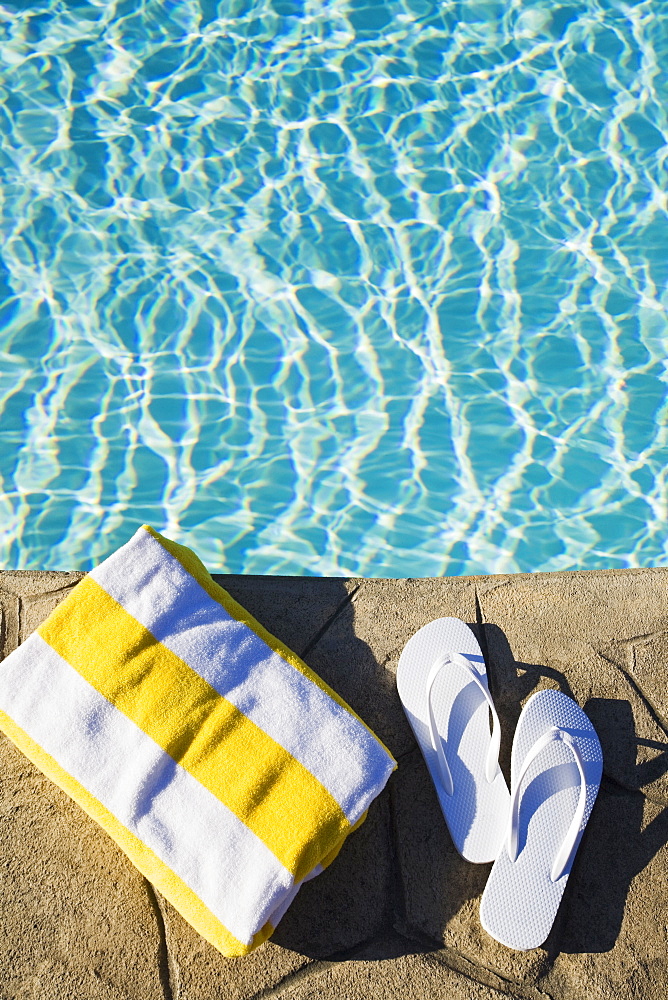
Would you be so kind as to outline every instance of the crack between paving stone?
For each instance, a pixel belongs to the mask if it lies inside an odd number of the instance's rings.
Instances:
[[[553,1000],[552,996],[536,987],[505,977],[498,972],[486,966],[478,964],[466,958],[453,949],[442,947],[437,953],[426,954],[425,958],[435,964],[444,966],[478,985],[484,985],[501,993],[515,997],[519,1000]],[[484,974],[482,979],[479,974],[482,970]]]
[[[597,650],[595,650],[599,656],[620,672],[638,696],[642,701],[655,722],[664,733],[668,736],[668,719],[664,718],[662,712],[658,709],[654,705],[632,675],[626,669],[604,654]],[[592,645],[591,649],[596,649]]]
[[[178,1000],[179,992],[177,971],[174,967],[167,942],[165,919],[159,897],[155,889],[148,879],[144,878],[147,894],[156,919],[159,937],[158,973],[165,1000]],[[173,983],[177,985],[175,990]]]
[[[391,907],[391,921],[393,929],[397,919],[407,923],[407,914],[406,896],[402,869],[399,854],[398,846],[400,842],[396,803],[396,792],[392,783],[389,788],[388,805],[390,820],[390,845],[392,853],[392,884]]]
[[[326,961],[332,964],[339,964],[346,962],[358,960],[363,961],[375,961],[366,957],[368,950],[374,943],[378,942],[383,943],[386,939],[387,932],[393,932],[394,928],[389,924],[379,932],[350,947],[331,954]]]
[[[264,988],[257,993],[252,995],[248,1000],[266,1000],[266,998],[279,998],[284,996],[303,980],[317,977],[338,963],[333,961],[323,960],[317,960],[299,968],[293,972],[289,973],[273,986]]]
[[[14,595],[7,595],[11,602],[11,609],[7,600],[3,605],[1,618],[2,634],[0,637],[0,658],[5,659],[19,645],[20,633],[20,599]],[[10,648],[10,638],[15,638],[15,645]],[[14,627],[16,631],[15,637],[13,635]]]
[[[41,593],[29,596],[37,598],[45,597],[62,593],[70,590],[81,581],[74,581],[76,582],[71,582],[61,587],[56,588],[52,590],[45,591]]]
[[[69,583],[61,587],[33,594],[23,595],[17,594],[12,591],[0,589],[0,595],[5,596],[10,596],[21,601],[25,600],[27,601],[36,600],[58,594],[68,592],[74,588],[80,580]]]
[[[482,609],[480,601],[480,597],[477,586],[474,585],[474,595],[476,618],[476,623],[480,626],[484,625]],[[484,644],[486,647],[486,640]]]
[[[649,642],[650,640],[662,637],[664,638],[668,637],[668,630],[664,629],[658,630],[645,634],[633,636],[627,639],[623,640],[623,645],[628,646],[628,645],[633,646],[634,643],[639,642]]]
[[[622,666],[618,665],[617,669],[624,674],[627,680],[644,700],[649,710],[653,713],[655,720],[668,736],[668,719],[665,718],[662,711],[656,706],[632,675]],[[632,645],[633,666],[636,667],[636,646]]]
[[[484,626],[486,624],[480,600],[480,597],[477,586],[474,586],[475,614],[481,649],[488,671],[488,682],[492,696],[496,695],[494,676],[489,673],[490,657],[486,634]]]
[[[23,608],[23,602],[21,598],[17,596],[16,601],[16,637],[17,645],[20,645],[21,641],[22,630]]]
[[[12,589],[8,589],[1,584],[2,577],[0,572],[0,597],[7,597],[18,598],[25,597],[28,599],[35,599],[68,590],[74,587],[80,581],[78,580],[54,589],[27,595],[23,595]]]
[[[311,962],[297,970],[288,974],[276,984],[261,990],[252,996],[249,1000],[278,1000],[282,997],[287,997],[296,986],[305,980],[316,979],[331,968],[339,966],[343,963],[357,960],[364,961],[367,949],[377,941],[382,943],[385,939],[385,934],[380,932],[350,948],[334,953],[328,958]],[[395,930],[389,927],[385,930]]]
[[[509,578],[504,580],[485,588],[484,593],[486,594],[491,593],[496,590],[510,585],[514,581]],[[476,595],[477,593],[477,586],[476,588]]]
[[[516,980],[505,977],[497,971],[467,958],[455,949],[449,947],[412,927],[394,928],[400,936],[423,949],[421,953],[435,964],[441,965],[475,983],[518,998],[518,1000],[553,1000],[551,995],[534,986],[529,986]]]
[[[341,601],[332,614],[318,631],[313,638],[308,641],[304,649],[299,654],[301,658],[305,658],[308,654],[322,638],[349,603],[351,603],[355,595],[361,587],[360,583]]]

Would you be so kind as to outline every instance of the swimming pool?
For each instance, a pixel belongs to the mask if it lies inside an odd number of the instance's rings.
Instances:
[[[557,5],[527,0],[303,2],[40,0],[0,6],[2,237],[0,281],[0,565],[5,568],[89,569],[145,523],[192,546],[212,570],[253,573],[409,576],[651,565],[666,563],[666,367],[668,16],[659,3],[585,0]]]

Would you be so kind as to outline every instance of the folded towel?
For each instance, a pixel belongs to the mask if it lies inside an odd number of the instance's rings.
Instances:
[[[318,874],[335,856],[348,834],[360,823],[396,765],[386,749],[352,710],[291,651],[266,631],[211,578],[195,554],[144,525],[131,540],[78,583],[38,630],[4,661],[0,670],[0,727],[32,761],[85,809],[115,839],[131,860],[197,930],[226,956],[244,955],[268,938],[304,880]]]

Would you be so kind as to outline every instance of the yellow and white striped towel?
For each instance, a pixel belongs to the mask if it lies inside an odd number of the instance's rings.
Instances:
[[[4,660],[0,672],[0,727],[33,762],[72,797],[114,838],[134,864],[208,941],[228,956],[244,955],[269,937],[303,881],[318,874],[335,856],[348,834],[360,823],[396,765],[384,746],[350,709],[298,657],[268,633],[212,579],[194,553],[144,526],[119,550],[83,579],[32,636]]]

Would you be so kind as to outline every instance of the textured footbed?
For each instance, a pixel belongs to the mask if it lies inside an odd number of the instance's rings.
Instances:
[[[580,774],[571,750],[562,741],[554,741],[542,750],[531,764],[522,781],[519,816],[519,842],[517,859],[511,863],[505,841],[491,872],[481,901],[480,916],[482,926],[493,938],[513,949],[526,950],[537,947],[544,942],[552,926],[567,883],[570,866],[554,884],[550,877],[551,868],[577,808],[580,786]],[[586,805],[580,828],[580,839],[590,815],[600,784],[602,769],[602,751],[597,735],[589,719],[572,699],[558,691],[544,690],[533,695],[523,709],[517,727],[512,751],[511,778],[513,788],[523,762],[534,743],[554,725],[571,734],[582,756],[587,787]]]
[[[456,848],[468,861],[483,863],[495,860],[505,835],[510,795],[501,770],[492,783],[486,781],[485,766],[491,735],[489,708],[482,694],[463,669],[453,666],[440,671],[432,689],[432,704],[439,734],[444,742],[444,749],[453,780],[453,793],[450,797],[443,791],[436,751],[432,747],[429,730],[426,684],[430,669],[436,658],[445,653],[461,653],[473,662],[481,675],[485,674],[484,659],[475,635],[465,623],[455,618],[440,618],[423,627],[409,640],[400,657],[397,672],[397,685],[400,698],[433,780],[445,820]]]

